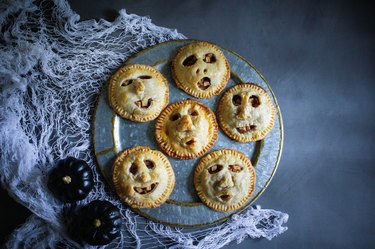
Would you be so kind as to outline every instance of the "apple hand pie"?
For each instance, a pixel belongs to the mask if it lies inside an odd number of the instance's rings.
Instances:
[[[153,67],[147,65],[133,64],[121,67],[111,78],[109,82],[109,104],[117,114],[124,118],[139,122],[144,122],[152,120],[156,118],[168,103],[169,95],[169,90],[167,81],[161,73]]]
[[[239,151],[230,149],[220,149],[207,155],[200,160],[194,172],[194,184],[198,195],[204,204],[217,211],[226,212],[238,209],[247,202],[255,190],[256,174],[249,158]]]
[[[223,131],[232,139],[242,142],[247,142],[261,140],[270,132],[274,125],[274,122],[276,111],[271,99],[265,90],[256,84],[250,83],[241,83],[232,87],[225,92],[221,98],[218,105],[218,118],[219,124]]]
[[[137,146],[123,151],[116,158],[113,166],[112,177],[114,188],[120,199],[132,208],[152,208],[157,207],[166,201],[172,192],[175,184],[175,177],[173,169],[169,161],[165,155],[159,151],[150,149],[149,147]]]
[[[187,93],[198,98],[209,98],[220,93],[226,85],[230,77],[230,67],[228,62],[221,50],[216,45],[206,42],[195,42],[181,48],[172,61],[172,75],[178,87]]]
[[[218,127],[214,113],[206,106],[194,100],[182,100],[169,105],[164,109],[158,118],[156,124],[156,140],[160,147],[170,156],[181,159],[190,159],[198,157],[204,154],[213,146],[217,139]]]

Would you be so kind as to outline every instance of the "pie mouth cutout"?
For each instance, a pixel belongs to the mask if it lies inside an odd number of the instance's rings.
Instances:
[[[147,109],[153,104],[154,100],[151,98],[149,98],[146,103],[144,100],[139,100],[133,103],[138,107],[143,109]]]
[[[155,190],[159,183],[158,182],[154,182],[156,183],[153,183],[146,187],[133,187],[134,191],[139,194],[144,195],[151,193]]]
[[[247,125],[243,127],[237,127],[236,130],[241,134],[243,134],[251,131],[255,131],[257,127],[256,125]]]
[[[224,202],[227,202],[233,197],[229,194],[223,194],[219,196],[219,199]]]
[[[197,85],[201,90],[207,90],[211,85],[211,79],[207,77],[202,78],[199,82],[198,80]]]
[[[187,137],[189,138],[185,138],[182,143],[183,146],[186,147],[192,147],[196,145],[197,139],[194,137]]]

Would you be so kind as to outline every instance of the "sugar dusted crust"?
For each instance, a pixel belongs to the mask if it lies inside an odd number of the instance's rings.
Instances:
[[[150,149],[149,147],[141,146],[137,146],[125,150],[119,154],[117,156],[113,165],[112,172],[112,179],[115,190],[121,200],[132,208],[154,208],[159,206],[166,201],[172,192],[175,184],[175,177],[173,169],[169,161],[165,155],[159,151]],[[137,184],[135,179],[131,177],[126,166],[125,166],[130,157],[139,157],[143,154],[147,154],[146,158],[162,164],[155,167],[160,167],[160,176],[158,180],[164,180],[168,182],[163,183],[164,189],[162,189],[157,193],[153,192],[141,200],[129,191],[129,187],[125,185],[131,182],[130,188],[136,184]]]
[[[217,211],[223,212],[227,212],[235,210],[243,206],[250,198],[255,191],[256,175],[255,169],[253,167],[249,158],[239,151],[231,149],[220,149],[209,154],[202,158],[195,169],[194,174],[194,185],[198,195],[202,202],[210,208]],[[208,181],[204,179],[203,175],[203,171],[207,170],[210,165],[223,156],[226,158],[224,159],[228,161],[234,160],[242,164],[248,170],[244,173],[247,178],[246,180],[248,185],[246,189],[241,189],[242,192],[238,193],[240,199],[234,203],[223,203],[213,198],[209,195],[209,191],[206,184],[217,184]]]
[[[198,98],[210,98],[220,93],[225,87],[230,77],[230,67],[228,62],[224,55],[216,45],[206,42],[195,42],[179,49],[171,64],[172,76],[179,88],[191,95]],[[197,82],[206,76],[210,78],[214,81],[212,87],[209,89],[203,90],[197,87]],[[195,54],[201,66],[195,65],[188,67],[184,67],[182,64],[185,58],[194,53]],[[213,53],[217,56],[215,64],[209,65],[210,64],[205,65],[202,61],[202,56],[209,53]],[[210,69],[210,71],[206,73],[204,72],[204,68]]]
[[[168,104],[169,96],[169,92],[168,83],[164,76],[157,70],[151,66],[138,64],[133,64],[129,65],[126,65],[117,70],[111,78],[109,82],[108,90],[109,104],[115,112],[123,118],[138,122],[146,122],[155,119],[160,113],[164,107]],[[130,79],[137,81],[137,85],[133,83],[135,85],[124,86],[124,82]],[[151,106],[148,108],[141,108],[140,105],[147,105],[147,104]],[[146,75],[152,78],[144,79],[140,79]],[[151,101],[147,103],[147,98],[147,97]],[[138,107],[136,103],[136,102],[138,102]]]
[[[219,102],[217,114],[219,125],[226,135],[235,140],[241,142],[248,142],[261,140],[271,131],[274,126],[276,110],[271,99],[265,90],[259,86],[253,83],[240,83],[227,90],[222,96]],[[235,128],[236,124],[240,124],[242,122],[236,120],[234,117],[238,109],[232,104],[232,97],[237,94],[243,93],[244,92],[248,92],[259,97],[262,105],[260,109],[252,108],[249,114],[251,116],[248,120],[253,123],[254,116],[257,116],[256,122],[257,130],[247,132],[242,134]]]
[[[182,100],[169,105],[162,111],[158,118],[155,126],[155,130],[156,140],[162,150],[170,156],[175,158],[184,159],[190,159],[195,158],[201,156],[209,150],[215,143],[217,139],[218,135],[218,127],[214,113],[206,106],[194,100]],[[184,149],[178,146],[174,143],[169,141],[173,138],[170,138],[171,134],[167,134],[167,127],[171,114],[176,110],[181,107],[185,107],[186,106],[192,106],[200,110],[204,116],[203,118],[207,120],[209,125],[206,136],[201,136],[197,138],[204,146],[198,151],[192,152]]]

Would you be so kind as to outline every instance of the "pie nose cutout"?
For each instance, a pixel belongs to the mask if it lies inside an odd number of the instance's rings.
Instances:
[[[248,107],[244,106],[240,106],[238,110],[238,112],[235,117],[238,119],[243,120],[251,118],[251,116],[249,112]]]
[[[143,80],[138,79],[134,79],[133,82],[133,84],[135,88],[136,93],[139,94],[143,93],[145,89],[145,87],[142,81]]]
[[[233,183],[231,175],[230,176],[229,172],[226,172],[220,180],[219,179],[218,185],[219,187],[224,188],[229,188],[234,186],[234,183]]]
[[[145,183],[151,180],[151,177],[149,173],[145,172],[141,172],[138,176],[137,179],[141,182]]]
[[[194,129],[194,125],[191,119],[188,115],[184,115],[182,119],[178,125],[177,129],[180,131],[192,131]]]

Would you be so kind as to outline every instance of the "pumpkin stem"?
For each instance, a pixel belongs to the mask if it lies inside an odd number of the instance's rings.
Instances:
[[[64,176],[62,179],[65,184],[67,184],[71,183],[72,180],[70,176]]]
[[[93,223],[93,225],[97,228],[101,226],[101,221],[99,219],[95,219]]]

